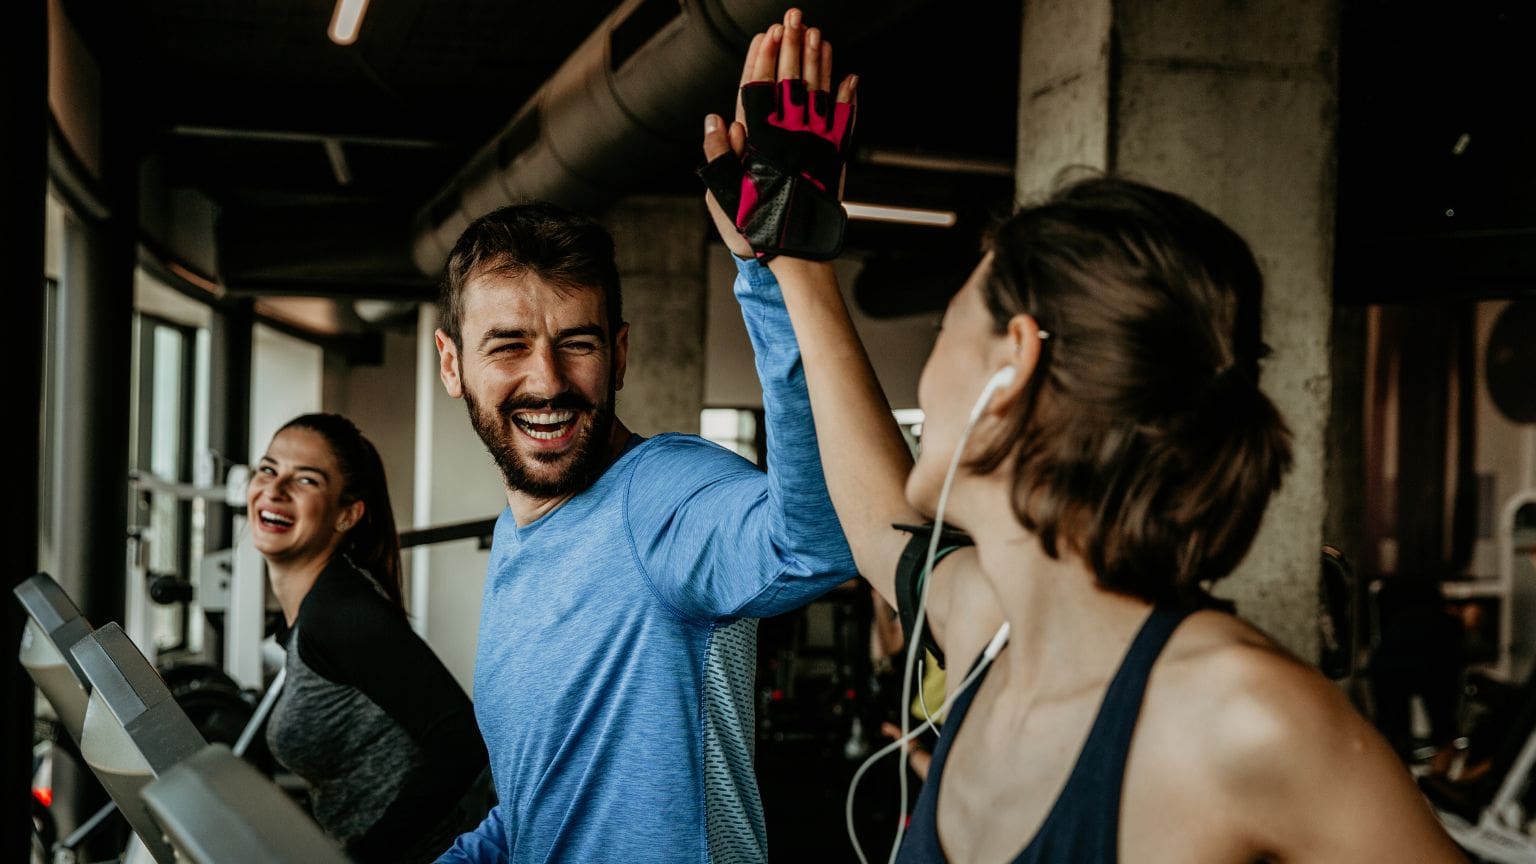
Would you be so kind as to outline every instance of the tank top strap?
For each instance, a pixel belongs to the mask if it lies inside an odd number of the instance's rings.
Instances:
[[[1105,693],[1097,715],[1069,778],[1037,835],[1016,861],[1023,862],[1047,861],[1108,862],[1117,861],[1119,818],[1125,768],[1151,669],[1176,629],[1189,613],[1187,609],[1157,605],[1143,623]]]
[[[1096,717],[1072,771],[1036,835],[1013,861],[1083,864],[1108,864],[1117,860],[1119,811],[1125,764],[1150,672],[1168,640],[1190,611],[1180,608],[1155,606],[1132,641],[1106,691]],[[898,860],[899,864],[939,864],[945,860],[937,833],[937,795],[951,743],[989,669],[984,669],[970,689],[957,697],[949,712],[931,760],[928,777],[921,790]]]

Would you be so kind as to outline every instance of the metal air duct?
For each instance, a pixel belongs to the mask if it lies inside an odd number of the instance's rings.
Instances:
[[[784,0],[628,0],[602,23],[502,129],[414,219],[412,256],[420,271],[436,278],[457,238],[472,219],[515,201],[538,198],[588,212],[599,212],[660,166],[697,144],[703,115],[727,110],[749,37],[780,19],[786,7]],[[855,23],[894,17],[919,1],[823,0],[799,3],[811,23],[834,32],[851,32]]]

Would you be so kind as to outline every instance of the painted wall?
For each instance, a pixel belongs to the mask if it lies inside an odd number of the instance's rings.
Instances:
[[[297,415],[321,410],[324,351],[316,345],[259,324],[254,328],[253,341],[250,436],[252,460],[259,458],[280,426]]]
[[[348,367],[336,382],[336,392],[325,400],[328,409],[348,416],[379,450],[388,481],[391,503],[397,524],[406,529],[414,525],[414,452],[416,392],[408,383],[414,380],[416,372],[416,324],[413,318],[402,324],[391,326],[383,332],[383,359],[381,364]]]

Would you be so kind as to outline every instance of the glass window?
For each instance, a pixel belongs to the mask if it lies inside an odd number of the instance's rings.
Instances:
[[[132,460],[134,471],[150,474],[163,483],[184,484],[192,482],[192,408],[195,374],[194,329],[140,314],[135,343],[137,375]],[[138,561],[150,583],[157,579],[192,580],[191,503],[185,496],[143,487],[136,501],[132,519],[139,545]],[[183,604],[155,605],[151,609],[152,628],[157,650],[188,648],[186,628],[189,612]],[[148,583],[138,590],[149,590]]]
[[[758,436],[760,409],[706,408],[701,411],[700,425],[701,436],[737,453],[755,464],[761,464],[759,459]]]

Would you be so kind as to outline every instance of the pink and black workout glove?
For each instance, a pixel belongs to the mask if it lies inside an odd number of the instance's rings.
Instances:
[[[786,79],[775,82],[753,82],[742,86],[741,97],[748,133],[744,155],[739,159],[730,150],[702,166],[697,172],[762,262],[780,254],[814,260],[831,260],[841,252],[847,217],[838,197],[843,165],[851,144],[854,113],[852,104],[834,102],[830,91],[809,91],[803,79]]]

